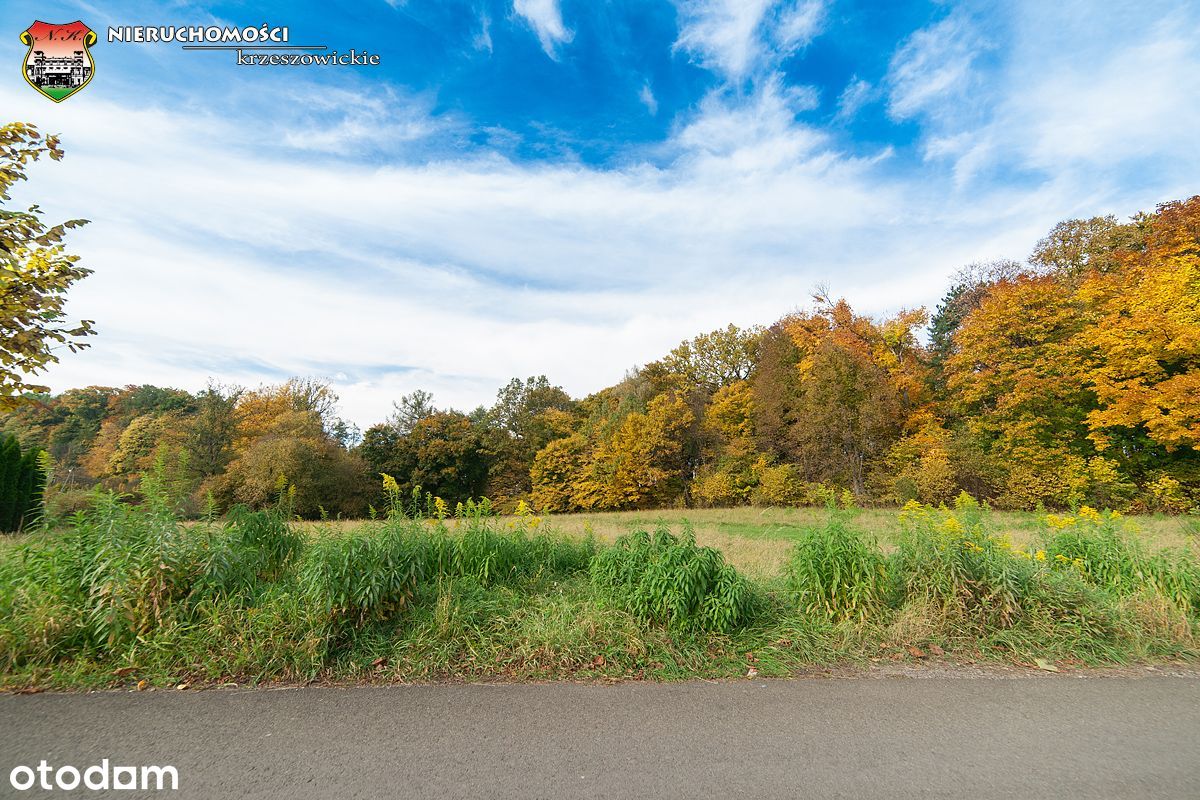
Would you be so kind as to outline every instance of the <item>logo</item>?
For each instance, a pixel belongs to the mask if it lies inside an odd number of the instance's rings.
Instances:
[[[52,24],[36,21],[20,35],[21,42],[29,47],[24,61],[23,70],[26,81],[41,94],[56,102],[61,102],[87,86],[94,74],[94,64],[89,47],[97,42],[97,34],[81,21],[64,24]]]

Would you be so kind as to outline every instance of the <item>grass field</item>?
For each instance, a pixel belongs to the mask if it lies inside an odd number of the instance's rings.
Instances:
[[[541,524],[547,529],[578,538],[594,535],[599,542],[609,543],[635,529],[653,529],[662,523],[678,530],[688,523],[694,531],[698,545],[718,548],[731,564],[751,577],[766,578],[777,575],[785,563],[793,545],[807,529],[822,525],[828,517],[827,510],[819,507],[789,508],[738,507],[727,509],[680,509],[551,515],[542,518]],[[1158,515],[1126,517],[1127,522],[1136,532],[1136,537],[1149,548],[1184,547],[1197,540],[1190,530],[1195,521],[1186,517]],[[873,536],[886,553],[893,549],[901,530],[900,510],[896,508],[855,509],[851,512],[856,526]],[[1017,546],[1028,546],[1036,540],[1042,527],[1042,515],[1032,512],[993,511],[991,516],[994,532],[1009,537]],[[299,524],[312,535],[328,528],[332,523],[307,522]],[[357,522],[332,522],[334,528],[352,528]]]

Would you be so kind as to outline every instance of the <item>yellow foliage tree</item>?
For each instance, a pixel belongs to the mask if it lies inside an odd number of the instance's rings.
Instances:
[[[1200,448],[1200,195],[1186,201],[1164,204],[1150,219],[1142,248],[1117,251],[1115,270],[1091,272],[1081,287],[1081,296],[1095,307],[1095,322],[1079,338],[1094,353],[1085,374],[1097,396],[1098,407],[1087,416],[1091,438],[1104,450],[1126,443],[1125,431],[1142,431],[1153,442],[1171,452],[1181,448]]]

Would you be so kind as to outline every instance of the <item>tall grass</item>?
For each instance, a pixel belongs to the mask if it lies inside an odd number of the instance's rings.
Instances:
[[[883,600],[887,572],[884,558],[876,543],[851,525],[846,510],[831,509],[829,519],[825,525],[805,529],[794,546],[787,567],[788,586],[797,596],[800,608],[807,613],[826,615],[835,619],[865,619],[877,610]]]
[[[1047,515],[1043,534],[1044,550],[1052,565],[1066,569],[1074,569],[1090,584],[1120,596],[1146,591],[1159,593],[1193,612],[1200,611],[1200,562],[1194,550],[1182,548],[1162,548],[1150,554],[1138,541],[1134,527],[1117,513],[1102,514],[1086,506],[1071,515]]]
[[[698,546],[689,530],[676,537],[663,526],[651,535],[645,531],[636,531],[617,540],[616,544],[600,552],[592,562],[591,572],[594,583],[609,592],[618,604],[639,618],[662,623],[678,628],[697,628],[716,631],[729,631],[743,624],[752,612],[754,600],[749,582],[725,562],[720,552],[712,548]]]

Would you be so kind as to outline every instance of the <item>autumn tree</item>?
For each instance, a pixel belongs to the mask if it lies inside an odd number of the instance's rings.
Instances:
[[[691,488],[692,497],[699,504],[715,506],[730,505],[746,502],[757,482],[756,466],[760,459],[755,443],[754,428],[754,396],[752,384],[746,379],[726,385],[718,390],[703,411],[701,451],[706,461],[698,470]]]
[[[65,348],[73,353],[88,346],[82,339],[93,333],[91,321],[68,322],[64,311],[68,288],[92,271],[79,265],[79,257],[65,253],[62,243],[68,230],[85,223],[79,219],[49,226],[36,204],[21,212],[1,206],[11,200],[10,192],[16,182],[26,179],[27,166],[45,156],[56,161],[64,156],[56,137],[41,135],[34,126],[15,122],[0,127],[0,410],[16,407],[25,392],[46,392],[47,388],[29,382],[29,377],[45,370],[47,366],[58,361],[57,349]]]
[[[1085,419],[1096,403],[1084,377],[1078,334],[1089,325],[1088,309],[1056,275],[1024,275],[993,285],[979,307],[969,314],[955,335],[956,351],[947,363],[948,411],[965,422],[968,430],[985,441],[990,452],[1007,466],[1004,503],[1028,508],[1040,502],[1062,506],[1081,496],[1086,460],[1092,449],[1086,438]]]
[[[576,490],[583,482],[590,452],[590,443],[581,433],[575,433],[552,441],[537,453],[531,467],[531,501],[534,507],[545,513],[563,513],[580,509],[576,499]]]
[[[1200,446],[1200,195],[1188,200],[1161,205],[1155,214],[1143,219],[1136,245],[1105,252],[1105,269],[1091,269],[1083,282],[1079,296],[1093,308],[1090,324],[1076,334],[1079,351],[1085,355],[1082,376],[1095,396],[1095,406],[1085,408],[1088,435],[1101,451],[1129,465],[1142,478],[1156,468],[1183,469],[1189,480],[1200,478],[1197,450]]]
[[[369,427],[357,452],[363,457],[373,474],[388,474],[395,478],[404,495],[418,488],[453,503],[484,496],[488,477],[489,457],[480,431],[466,415],[451,411],[439,411],[421,419],[406,433],[392,425],[386,424]]]
[[[195,398],[195,412],[183,425],[182,445],[188,456],[188,467],[200,481],[221,474],[235,456],[233,447],[238,431],[238,404],[243,391],[240,387],[226,387],[211,381]]]
[[[239,451],[224,473],[209,481],[205,487],[223,508],[240,502],[260,509],[275,504],[281,492],[294,486],[294,514],[312,519],[324,513],[333,516],[361,516],[366,510],[366,466],[358,456],[347,451],[325,431],[316,410],[289,410],[280,414],[252,441]]]
[[[709,395],[730,384],[748,379],[753,371],[763,330],[759,326],[746,329],[731,324],[726,327],[702,334],[680,344],[663,358],[646,366],[645,371],[648,378],[654,382],[658,393],[669,390],[684,394],[697,390]]]
[[[574,423],[575,403],[561,387],[553,386],[543,374],[523,380],[514,378],[498,392],[495,404],[481,418],[491,457],[491,466],[488,484],[488,494],[494,500],[523,497],[533,489],[530,473],[536,453],[553,440],[569,434]]]
[[[1122,224],[1112,215],[1100,217],[1066,220],[1055,225],[1048,235],[1038,242],[1029,260],[1033,269],[1062,278],[1080,277],[1088,273],[1107,273],[1120,267],[1119,253],[1141,250],[1146,235],[1147,215],[1138,215],[1131,222]]]
[[[1013,280],[1028,270],[1018,262],[1007,260],[973,263],[962,268],[952,277],[951,287],[943,297],[930,321],[929,334],[930,378],[935,389],[944,385],[944,365],[955,352],[954,335],[968,315],[980,305],[991,287],[1003,281]]]
[[[927,402],[924,370],[915,331],[927,321],[923,310],[907,311],[880,323],[855,314],[844,300],[835,301],[819,293],[815,311],[783,319],[763,346],[770,363],[762,364],[755,384],[756,432],[763,449],[799,466],[808,481],[831,483],[851,489],[857,495],[866,496],[868,477],[901,434],[910,414]]]
[[[689,406],[679,396],[657,395],[648,404],[645,412],[632,412],[622,416],[610,425],[593,427],[591,439],[578,435],[551,442],[537,454],[532,470],[534,499],[546,510],[610,510],[657,507],[672,502],[682,495],[687,482],[684,433],[694,423]]]

